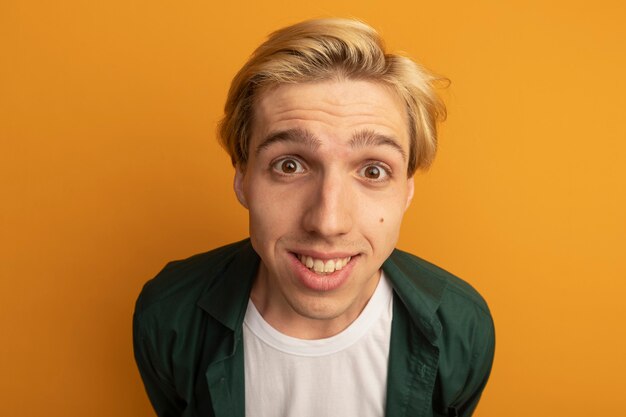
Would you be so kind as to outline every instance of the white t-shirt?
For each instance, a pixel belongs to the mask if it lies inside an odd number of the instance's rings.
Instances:
[[[385,407],[387,370],[391,329],[393,289],[381,272],[381,279],[369,302],[356,320],[342,332],[330,338],[315,340],[303,340],[284,335],[269,325],[261,316],[250,300],[244,321],[244,337],[246,417],[329,417],[336,416],[383,417]]]

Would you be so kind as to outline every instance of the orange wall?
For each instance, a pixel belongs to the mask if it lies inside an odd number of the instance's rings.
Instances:
[[[246,214],[231,193],[232,168],[213,137],[230,78],[268,31],[310,16],[358,16],[380,29],[393,49],[402,49],[453,81],[445,95],[450,115],[442,130],[440,157],[428,174],[418,176],[416,197],[405,221],[400,246],[430,259],[470,281],[488,298],[496,321],[498,341],[495,368],[477,415],[510,417],[615,415],[621,408],[626,370],[625,295],[626,131],[623,113],[626,108],[626,10],[623,1],[405,1],[386,1],[328,0],[296,3],[274,0],[255,3],[194,1],[77,1],[44,2],[4,0],[0,6],[0,313],[0,414],[8,416],[151,416],[151,411],[133,362],[131,346],[131,313],[139,289],[167,262],[246,236]]]

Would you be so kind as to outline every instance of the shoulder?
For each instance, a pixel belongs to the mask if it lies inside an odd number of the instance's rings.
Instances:
[[[224,272],[235,260],[238,254],[249,245],[249,240],[244,240],[203,253],[197,254],[186,259],[169,262],[156,276],[145,284],[136,302],[135,315],[140,316],[150,313],[161,316],[173,315],[172,309],[182,310],[187,309],[195,309],[197,302],[201,296],[224,279]]]
[[[415,291],[420,293],[429,300],[433,307],[449,309],[455,307],[475,310],[479,315],[490,316],[488,305],[482,296],[472,285],[444,269],[410,253],[396,249],[390,257],[390,260],[401,279],[411,284]]]
[[[403,251],[395,250],[384,266],[392,281],[394,288],[416,324],[431,341],[439,340],[440,347],[446,349],[457,347],[474,353],[483,349],[493,349],[495,333],[493,320],[487,303],[478,291],[468,283],[449,272],[423,259]]]

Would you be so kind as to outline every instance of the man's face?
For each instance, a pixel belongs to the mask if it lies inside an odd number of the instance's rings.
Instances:
[[[261,93],[255,106],[248,161],[244,171],[238,169],[235,178],[235,190],[240,201],[249,209],[251,242],[262,260],[251,298],[268,322],[288,334],[307,336],[292,329],[307,323],[321,325],[332,334],[342,330],[356,318],[374,291],[380,276],[379,269],[396,244],[403,215],[413,195],[413,180],[407,177],[407,157],[409,153],[408,125],[405,107],[400,99],[389,87],[369,81],[343,80],[277,86]]]

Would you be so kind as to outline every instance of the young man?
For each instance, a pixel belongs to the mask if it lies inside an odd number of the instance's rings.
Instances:
[[[220,129],[221,139],[236,168],[234,190],[241,204],[249,210],[250,239],[170,264],[154,279],[146,284],[137,302],[134,325],[135,356],[149,396],[158,416],[471,416],[487,381],[494,354],[494,328],[486,303],[467,283],[418,258],[395,249],[402,218],[414,194],[413,173],[431,163],[436,149],[436,122],[446,112],[431,87],[435,79],[408,58],[387,54],[375,30],[358,21],[338,19],[305,21],[274,33],[259,47],[233,80]]]

